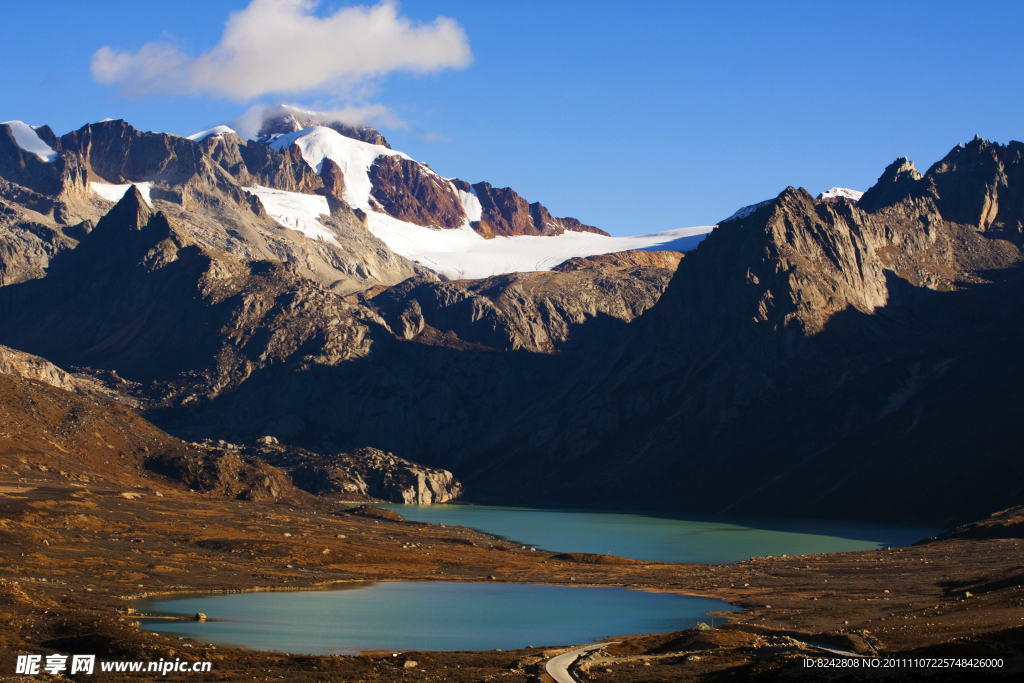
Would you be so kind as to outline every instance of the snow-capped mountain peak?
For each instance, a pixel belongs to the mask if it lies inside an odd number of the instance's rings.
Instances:
[[[274,136],[268,143],[271,148],[280,152],[294,145],[298,147],[303,158],[317,173],[321,173],[324,159],[328,158],[339,166],[345,178],[344,200],[352,206],[367,211],[372,211],[370,198],[373,186],[369,176],[370,168],[379,156],[398,156],[409,160],[407,155],[384,146],[372,144],[345,136],[330,128],[322,126],[312,126],[292,133]]]
[[[854,190],[846,188],[834,187],[816,196],[818,200],[822,200],[836,202],[834,201],[845,200],[854,203],[858,202],[864,194],[864,192]]]
[[[187,139],[199,142],[209,137],[216,137],[231,133],[236,133],[236,131],[225,125],[220,125],[213,128],[190,135]]]

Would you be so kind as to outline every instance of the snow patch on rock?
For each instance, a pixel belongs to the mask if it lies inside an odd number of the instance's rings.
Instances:
[[[821,200],[823,199],[828,200],[845,199],[854,202],[858,202],[865,193],[847,188],[834,187],[818,195],[817,199]]]
[[[727,218],[720,222],[723,223],[748,217],[751,214],[758,209],[770,203],[773,200],[766,200],[761,202],[743,207]]]
[[[478,198],[476,191],[470,185],[470,192],[465,192],[459,189],[455,188],[453,183],[453,188],[467,216],[468,221],[473,222],[480,221],[482,217],[482,206]]]
[[[330,215],[329,206],[325,196],[288,192],[257,186],[245,189],[259,198],[268,214],[283,227],[298,231],[310,238],[325,241],[340,246],[337,240],[327,227],[320,223],[318,219],[321,214]]]
[[[115,203],[119,202],[126,192],[132,187],[132,183],[115,185],[111,184],[101,183],[93,181],[90,184],[91,189],[102,198]],[[151,182],[134,183],[139,190],[147,204],[151,206],[150,190],[152,186]]]
[[[36,154],[41,160],[47,163],[51,163],[57,158],[58,154],[45,142],[39,138],[34,128],[20,121],[7,121],[0,124],[9,126],[11,130],[16,143],[23,150],[27,152]]]
[[[213,128],[188,136],[187,139],[199,142],[209,137],[215,137],[230,133],[236,133],[233,129],[224,125],[220,125]]]

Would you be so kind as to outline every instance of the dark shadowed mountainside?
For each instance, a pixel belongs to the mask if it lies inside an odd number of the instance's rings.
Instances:
[[[206,245],[162,203],[150,208],[133,192],[75,243],[51,258],[46,277],[0,288],[0,342],[85,371],[143,409],[148,418],[181,438],[243,441],[270,434],[313,452],[332,453],[370,446],[423,465],[451,470],[478,501],[953,523],[1024,503],[1021,422],[1024,325],[1024,274],[1021,270],[1024,208],[1023,144],[997,145],[975,138],[920,175],[905,158],[892,164],[858,204],[818,200],[792,187],[738,219],[725,221],[685,258],[632,252],[570,261],[557,271],[445,283],[413,278],[344,296],[291,262],[251,259]],[[516,235],[538,229],[526,200],[473,186],[485,212],[495,211]],[[418,206],[442,207],[422,194]]]

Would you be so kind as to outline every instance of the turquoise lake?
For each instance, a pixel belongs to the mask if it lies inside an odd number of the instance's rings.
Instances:
[[[850,551],[905,546],[942,531],[938,529],[825,521],[735,517],[677,517],[632,513],[459,505],[416,505],[384,504],[378,506],[394,510],[407,519],[451,526],[464,526],[496,535],[528,546],[551,551],[609,554],[641,560],[686,563],[723,564],[755,557]]]
[[[421,582],[352,583],[331,591],[160,596],[136,602],[137,609],[144,614],[193,615],[199,611],[216,620],[207,622],[142,620],[144,628],[213,643],[308,654],[353,653],[368,650],[485,650],[588,643],[609,636],[673,631],[693,627],[698,621],[710,621],[707,613],[736,609],[721,600],[623,589],[487,583]],[[908,545],[940,530],[934,529],[805,520],[781,520],[760,518],[676,517],[658,515],[462,505],[380,505],[396,511],[408,519],[478,529],[533,547],[552,551],[609,554],[649,561],[720,564],[754,557],[852,551]]]
[[[486,650],[587,643],[602,637],[638,633],[669,632],[693,627],[700,621],[709,621],[708,611],[733,611],[737,608],[715,599],[612,588],[568,587],[539,585],[436,582],[384,582],[349,584],[344,590],[163,596],[136,601],[140,613],[190,615],[200,611],[216,621],[207,622],[142,620],[144,628],[213,643],[293,653],[324,654],[353,654],[368,650]]]

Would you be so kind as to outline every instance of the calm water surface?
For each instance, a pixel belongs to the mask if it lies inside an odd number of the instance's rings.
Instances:
[[[942,531],[937,529],[807,520],[784,520],[765,518],[693,517],[682,518],[640,514],[463,505],[412,505],[389,504],[380,506],[394,510],[408,519],[452,526],[459,525],[497,535],[532,547],[561,552],[580,552],[616,555],[640,560],[711,564],[723,564],[753,557],[851,551],[904,546]]]
[[[139,601],[136,606],[142,613],[191,615],[201,611],[214,620],[206,623],[142,620],[145,628],[216,643],[295,653],[352,653],[367,650],[478,650],[592,642],[606,636],[675,631],[708,620],[708,611],[730,611],[735,608],[719,600],[609,588],[595,588],[487,583],[390,582],[351,584],[333,591],[166,596]],[[937,529],[810,521],[737,518],[677,518],[654,515],[458,505],[385,505],[409,519],[478,529],[534,547],[555,551],[612,554],[641,560],[719,564],[756,556],[850,551],[906,545],[936,533]]]
[[[352,653],[368,650],[466,650],[515,649],[527,646],[587,643],[606,636],[681,630],[709,620],[708,611],[734,611],[738,609],[719,600],[662,593],[648,593],[620,588],[595,588],[534,585],[424,582],[353,583],[347,589],[327,591],[163,596],[136,601],[136,608],[142,613],[192,615],[199,611],[214,619],[227,620],[206,622],[142,620],[144,628],[214,643],[309,654]]]

